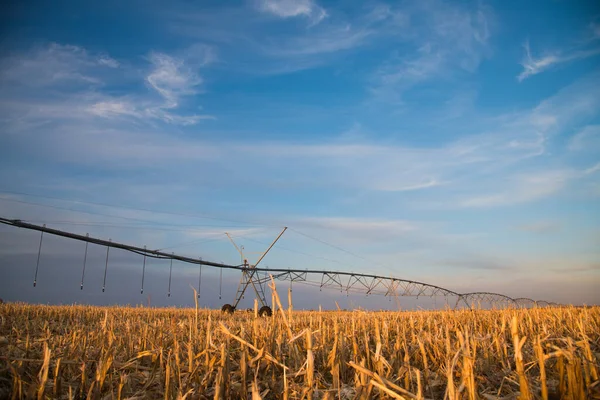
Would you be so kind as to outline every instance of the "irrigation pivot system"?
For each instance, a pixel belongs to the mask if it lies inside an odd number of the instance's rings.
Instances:
[[[474,304],[485,302],[497,307],[532,307],[559,306],[555,302],[539,301],[528,298],[513,298],[499,293],[483,292],[461,293],[431,284],[387,276],[330,270],[266,268],[259,267],[260,263],[281,237],[287,228],[283,230],[254,264],[250,264],[244,256],[243,249],[234,242],[230,235],[226,234],[241,256],[241,263],[237,265],[221,263],[183,256],[158,250],[153,250],[112,241],[50,228],[45,226],[28,223],[18,219],[9,219],[0,217],[0,224],[41,232],[33,285],[36,287],[44,234],[49,234],[86,243],[82,272],[81,285],[83,290],[88,247],[88,243],[106,247],[106,257],[102,292],[104,292],[109,261],[109,252],[112,247],[131,252],[144,257],[141,284],[141,290],[143,294],[146,258],[165,259],[171,260],[169,275],[169,285],[168,296],[170,296],[172,264],[174,260],[199,266],[199,285],[202,277],[202,266],[220,269],[221,273],[227,269],[241,271],[241,277],[233,304],[225,304],[221,310],[225,312],[234,312],[247,290],[251,285],[261,306],[259,313],[263,315],[271,315],[271,309],[268,305],[264,294],[263,285],[273,277],[275,279],[301,283],[327,289],[332,289],[348,293],[360,293],[368,295],[382,295],[388,297],[410,296],[419,297],[433,297],[440,296],[457,298],[455,308],[461,303],[468,307]]]

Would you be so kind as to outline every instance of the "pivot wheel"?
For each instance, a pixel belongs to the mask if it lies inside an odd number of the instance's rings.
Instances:
[[[268,306],[264,306],[259,309],[258,315],[262,317],[264,316],[268,317],[272,316],[272,311],[270,307]]]
[[[223,313],[232,314],[234,313],[235,309],[231,304],[226,304],[222,306],[221,310]]]

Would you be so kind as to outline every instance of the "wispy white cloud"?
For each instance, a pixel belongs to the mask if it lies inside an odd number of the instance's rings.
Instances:
[[[273,22],[234,8],[212,10],[201,13],[181,13],[173,16],[172,29],[179,33],[219,44],[220,50],[226,55],[222,67],[243,69],[247,72],[280,74],[310,68],[332,62],[336,55],[349,53],[368,46],[383,46],[397,52],[377,73],[388,85],[391,80],[424,80],[429,77],[443,75],[451,69],[457,69],[473,72],[490,52],[489,45],[491,10],[484,6],[471,9],[434,0],[407,5],[367,4],[351,13],[347,13],[340,9],[331,9],[331,15],[312,0],[291,1],[287,0],[256,0],[250,3],[265,13],[285,19],[301,17],[308,18],[313,26],[308,29],[299,29],[295,26],[269,28]],[[236,57],[236,63],[228,63],[228,55]]]
[[[530,77],[557,66],[561,64],[565,64],[571,62],[588,58],[600,54],[600,47],[574,50],[563,52],[555,51],[536,58],[531,53],[529,41],[526,41],[524,45],[525,54],[521,64],[523,67],[523,71],[517,76],[517,80],[520,82]]]
[[[350,24],[343,26],[332,26],[327,29],[313,32],[303,36],[293,37],[282,40],[275,40],[263,46],[264,52],[269,55],[280,57],[303,57],[329,54],[354,48],[364,44],[368,36],[373,33],[366,29],[352,27]]]
[[[193,125],[204,119],[213,119],[213,116],[204,114],[181,115],[177,110],[183,99],[199,94],[203,81],[197,70],[215,60],[211,47],[198,45],[188,48],[181,57],[155,52],[148,56],[151,66],[145,77],[131,71],[125,72],[119,62],[106,54],[92,55],[82,47],[52,43],[47,46],[38,47],[32,50],[13,55],[0,61],[0,78],[4,84],[4,88],[13,90],[19,95],[5,100],[5,109],[14,108],[19,113],[28,114],[35,109],[31,119],[52,118],[81,119],[87,114],[108,119],[130,118],[140,122],[156,120],[181,125]],[[131,76],[135,76],[140,88],[122,96],[112,95],[99,89],[108,84],[136,83]],[[144,81],[159,96],[154,96],[141,89]]]
[[[547,220],[543,221],[539,221],[520,225],[515,228],[522,231],[527,232],[538,234],[555,233],[561,229],[561,225],[555,221],[550,221]]]
[[[434,2],[430,4],[429,9],[432,13],[432,19],[431,23],[435,34],[435,40],[439,42],[441,40],[447,45],[453,46],[447,51],[456,51],[459,61],[452,60],[453,63],[457,63],[459,67],[467,71],[472,72],[478,67],[480,63],[489,53],[488,43],[490,36],[490,21],[493,17],[492,10],[480,3],[476,8],[471,10],[458,7],[453,7],[446,4]]]
[[[595,152],[597,155],[600,150],[600,125],[590,125],[586,126],[577,133],[570,139],[568,147],[569,151],[586,152]]]
[[[82,110],[88,113],[100,117],[108,119],[119,119],[125,117],[130,117],[137,120],[160,120],[167,123],[186,126],[196,124],[202,120],[211,120],[216,118],[214,116],[205,114],[180,115],[170,111],[176,108],[173,103],[161,104],[157,105],[153,102],[144,101],[139,99],[125,97],[123,98],[104,98],[96,102],[91,104]]]
[[[524,174],[518,173],[508,177],[504,182],[494,184],[495,190],[490,190],[490,194],[473,196],[459,201],[459,206],[465,208],[485,208],[512,205],[533,202],[559,193],[569,185],[590,175],[600,171],[600,162],[590,167],[579,170],[573,169],[568,169],[549,171],[540,171],[533,173]]]
[[[520,150],[523,157],[529,158],[545,154],[548,143],[551,139],[561,133],[566,132],[569,127],[579,126],[581,122],[589,121],[595,116],[600,105],[600,97],[597,93],[600,88],[600,81],[597,73],[593,73],[563,88],[553,96],[542,101],[529,111],[506,115],[497,120],[504,133],[495,136],[505,144],[497,143],[500,148],[506,146],[511,149]]]
[[[292,218],[289,222],[297,224],[296,226],[303,228],[331,230],[341,232],[345,232],[352,236],[356,236],[367,237],[371,240],[377,240],[382,237],[395,237],[418,229],[416,224],[410,221],[398,220],[363,218],[339,217],[308,217],[300,219]]]
[[[164,103],[158,106],[146,107],[143,112],[144,115],[160,119],[166,122],[185,125],[197,124],[201,119],[211,119],[215,117],[208,115],[191,115],[183,116],[175,114],[171,111],[179,106],[182,98],[199,93],[199,88],[203,81],[202,77],[196,72],[198,68],[202,67],[214,61],[214,54],[211,48],[204,46],[187,49],[185,58],[179,58],[162,53],[154,52],[150,54],[149,58],[154,67],[146,78],[147,83],[164,98]]]
[[[477,69],[482,60],[490,54],[489,40],[490,34],[489,21],[492,11],[482,6],[473,10],[432,0],[403,11],[402,15],[409,15],[412,35],[403,35],[403,30],[395,31],[400,49],[385,63],[374,72],[370,89],[376,98],[388,102],[401,103],[403,92],[423,82],[438,78],[448,79],[458,71],[472,73]],[[406,23],[400,20],[401,26]]]
[[[377,86],[372,89],[374,92],[389,91],[394,93],[398,93],[411,86],[426,80],[439,73],[445,65],[446,60],[442,50],[433,49],[429,42],[417,49],[417,56],[413,58],[407,58],[401,57],[400,60],[394,61],[380,69],[376,74]]]
[[[265,75],[284,74],[312,68],[330,63],[339,57],[375,43],[378,38],[388,40],[395,35],[402,19],[399,12],[391,13],[383,7],[370,7],[366,12],[351,16],[341,12],[334,13],[330,16],[315,2],[305,0],[297,2],[288,1],[256,0],[252,4],[264,13],[249,13],[237,8],[214,10],[208,12],[179,14],[173,16],[172,29],[180,34],[212,43],[218,43],[220,53],[224,57],[218,67],[247,73]],[[309,18],[310,27],[298,28],[297,24],[287,24],[282,27],[280,19],[290,19],[296,17]],[[278,16],[277,20],[265,19],[265,13]],[[393,23],[395,30],[389,29]]]
[[[443,185],[445,184],[434,179],[430,179],[430,180],[415,184],[402,187],[396,187],[395,190],[400,192],[403,191],[412,191],[430,188]]]
[[[132,116],[138,118],[142,115],[136,108],[133,103],[123,99],[121,100],[113,100],[115,101],[107,100],[99,101],[89,106],[88,111],[92,114],[104,117],[124,116]]]
[[[584,175],[588,175],[593,174],[599,171],[600,171],[600,162],[591,167],[586,169],[583,171]]]
[[[327,17],[327,11],[311,0],[257,0],[257,8],[261,11],[275,15],[281,18],[300,17],[300,16],[309,18],[313,26],[317,24]]]
[[[106,69],[115,69],[120,65],[117,61],[105,54],[91,54],[84,48],[72,45],[64,45],[56,43],[50,43],[46,45],[39,45],[30,52],[13,54],[0,60],[0,79],[6,82],[29,86],[46,86],[60,84],[100,84],[102,81],[100,77],[107,73]]]
[[[566,263],[559,267],[550,268],[550,271],[561,274],[585,273],[589,273],[600,272],[600,263],[581,264],[574,266]]]
[[[116,60],[106,55],[102,55],[98,58],[98,62],[100,65],[104,65],[111,68],[118,68],[121,64]]]
[[[519,175],[509,180],[507,187],[504,187],[502,191],[485,195],[468,198],[460,201],[459,206],[466,208],[478,208],[493,207],[524,203],[531,202],[554,194],[563,189],[573,175],[571,171],[549,171],[533,174]]]
[[[450,267],[454,269],[460,269],[481,270],[490,272],[499,271],[497,272],[508,271],[513,271],[516,269],[514,265],[507,263],[499,257],[475,255],[473,254],[468,254],[467,256],[461,257],[441,259],[437,262],[441,265]]]
[[[158,92],[166,101],[165,108],[176,108],[180,97],[196,94],[196,87],[202,83],[202,78],[184,65],[183,61],[162,53],[152,53],[149,58],[153,65],[153,69],[146,79],[150,86]]]

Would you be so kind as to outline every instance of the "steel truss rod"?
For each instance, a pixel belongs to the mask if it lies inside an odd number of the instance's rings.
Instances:
[[[517,304],[521,307],[526,307],[524,308],[532,307],[536,307],[538,306],[538,302],[532,299],[528,298],[515,298],[514,300],[516,304]]]
[[[37,283],[37,279],[39,267],[41,251],[42,247],[43,240],[43,236],[44,232],[42,230],[40,237],[39,247],[38,252],[36,267],[35,272],[33,284],[33,287],[36,287]]]
[[[397,278],[366,274],[355,273],[312,270],[289,270],[269,269],[275,279],[282,280],[298,281],[317,286],[321,289],[326,288],[340,290],[341,292],[354,293],[374,294],[386,296],[401,296],[430,297],[438,295],[461,297],[460,294],[451,290],[421,282],[405,280]],[[259,283],[267,282],[271,278],[263,277],[258,280]],[[308,276],[318,277],[320,274],[320,280],[309,280]]]
[[[86,241],[85,246],[84,260],[83,263],[82,274],[80,286],[80,290],[83,290],[85,273],[86,263],[87,259],[88,247],[89,243],[87,242]],[[87,234],[85,235],[89,237],[89,234]]]
[[[471,302],[478,302],[482,301],[498,304],[518,307],[533,305],[540,307],[559,306],[559,304],[545,301],[537,301],[527,298],[513,298],[499,293],[485,292],[460,293],[439,286],[417,281],[401,279],[393,277],[340,271],[275,268],[261,268],[247,264],[233,265],[197,259],[129,245],[117,242],[72,233],[29,223],[16,219],[8,219],[0,217],[0,223],[7,225],[41,232],[103,246],[116,248],[153,258],[175,260],[191,264],[202,265],[223,269],[229,269],[243,271],[242,281],[246,284],[258,284],[261,289],[263,284],[269,281],[271,274],[276,279],[302,282],[323,288],[335,289],[349,293],[377,294],[387,296],[415,296],[432,297],[440,295],[457,297],[457,305],[462,302],[469,307]],[[314,276],[316,280],[308,280],[308,276]],[[257,292],[262,292],[258,287],[254,287]]]
[[[172,296],[171,295],[171,289],[172,271],[173,259],[171,259],[170,262],[169,278],[168,285],[168,297]]]
[[[461,294],[460,299],[468,306],[470,306],[470,303],[487,302],[496,305],[506,305],[519,306],[519,303],[514,299],[508,296],[501,294],[489,292],[473,292],[469,293]]]

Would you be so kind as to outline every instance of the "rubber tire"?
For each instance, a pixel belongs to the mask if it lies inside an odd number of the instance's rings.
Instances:
[[[264,306],[259,309],[258,314],[261,317],[265,316],[268,317],[272,316],[272,311],[270,307],[268,306]]]
[[[221,310],[223,313],[232,314],[233,314],[235,310],[233,306],[229,304],[226,304],[222,306]]]

